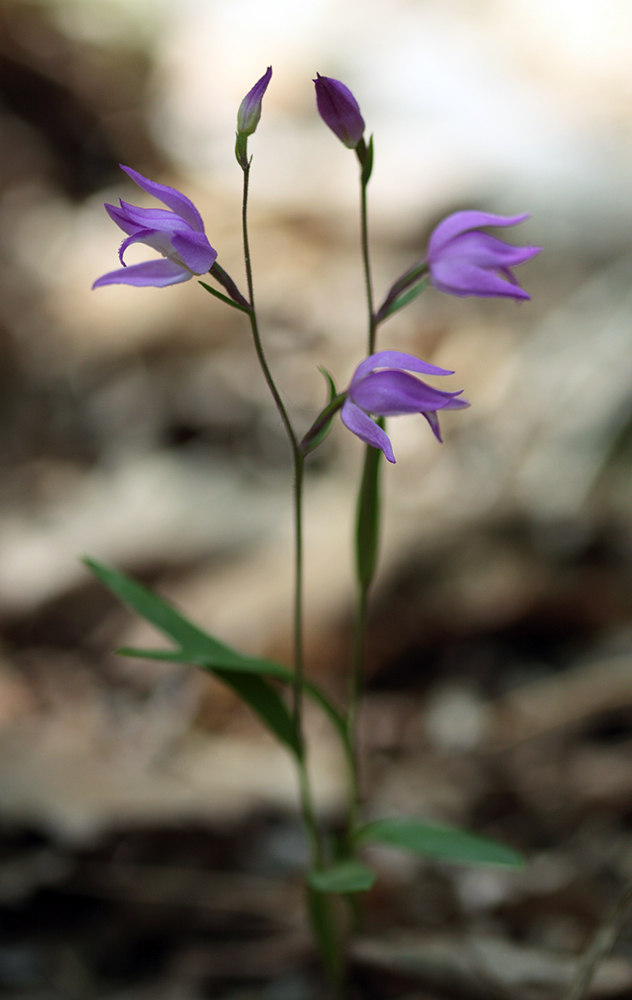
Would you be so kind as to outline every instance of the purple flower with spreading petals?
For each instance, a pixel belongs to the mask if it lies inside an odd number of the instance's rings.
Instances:
[[[362,138],[365,126],[358,103],[349,89],[338,80],[317,74],[315,81],[317,105],[320,116],[342,142],[350,149],[355,149]]]
[[[423,361],[411,355],[397,351],[380,351],[365,359],[357,368],[346,393],[346,398],[341,410],[341,417],[346,427],[366,443],[382,450],[389,462],[395,462],[390,440],[385,432],[369,415],[386,416],[420,413],[426,418],[439,442],[441,438],[437,414],[438,409],[461,409],[470,405],[466,400],[458,398],[462,391],[454,392],[440,391],[408,373],[415,372],[433,375],[450,375],[452,372]]]
[[[145,191],[162,201],[171,210],[142,208],[120,201],[120,207],[105,204],[106,210],[112,219],[128,236],[121,245],[118,255],[124,267],[105,274],[94,282],[93,288],[120,283],[138,286],[153,286],[162,287],[186,281],[194,276],[208,272],[218,255],[205,236],[203,221],[197,209],[187,197],[172,187],[150,181],[129,167],[120,167]],[[132,243],[144,243],[158,251],[163,258],[127,266],[123,259],[124,252]]]
[[[239,108],[237,118],[237,131],[246,137],[254,133],[261,117],[262,105],[262,100],[272,76],[272,68],[271,65],[244,98]]]
[[[431,283],[440,291],[457,296],[512,297],[516,299],[530,299],[529,294],[520,287],[511,268],[526,262],[539,253],[542,247],[519,247],[507,244],[495,237],[480,231],[480,227],[492,226],[505,227],[515,225],[529,218],[529,213],[507,217],[479,211],[461,211],[448,216],[432,232],[428,245],[427,260]]]

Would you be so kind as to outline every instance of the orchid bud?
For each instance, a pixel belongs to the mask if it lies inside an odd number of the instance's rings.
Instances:
[[[317,74],[315,82],[317,105],[319,113],[324,122],[328,125],[345,146],[351,149],[356,149],[362,138],[365,126],[358,103],[349,89],[338,80]]]
[[[244,136],[250,136],[255,132],[261,116],[262,100],[272,76],[272,68],[271,65],[244,98],[239,108],[237,118],[237,132]]]

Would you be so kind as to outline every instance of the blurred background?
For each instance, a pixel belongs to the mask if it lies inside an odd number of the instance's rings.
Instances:
[[[118,168],[120,162],[184,191],[199,207],[222,266],[242,284],[239,227],[241,173],[233,158],[235,118],[240,100],[271,63],[275,69],[252,150],[251,228],[257,297],[269,359],[298,428],[307,428],[326,397],[320,363],[344,386],[365,350],[363,283],[358,245],[356,162],[316,115],[312,79],[317,72],[341,79],[354,91],[377,148],[369,205],[377,298],[424,250],[429,232],[446,213],[467,208],[533,216],[506,238],[545,247],[518,275],[533,301],[457,300],[430,290],[383,328],[380,342],[456,370],[447,387],[464,390],[472,409],[443,417],[445,444],[438,446],[422,417],[391,421],[396,466],[383,470],[387,505],[380,575],[372,605],[363,729],[367,817],[408,813],[477,830],[526,851],[532,864],[521,874],[451,868],[379,850],[370,857],[380,874],[354,955],[356,981],[365,997],[559,997],[578,953],[632,875],[632,10],[626,0],[301,0],[0,0],[0,991],[20,998],[250,998],[314,1000],[321,989],[302,913],[300,874],[305,859],[291,766],[257,722],[217,681],[182,666],[117,659],[116,645],[153,645],[156,639],[88,576],[77,557],[86,552],[156,587],[209,629],[240,649],[290,662],[291,555],[288,448],[257,367],[245,321],[192,282],[166,289],[90,288],[97,276],[116,267],[120,233],[103,210],[104,200],[151,204]],[[353,596],[350,535],[362,447],[339,423],[310,463],[307,486],[307,636],[309,669],[335,697],[345,697]],[[332,735],[316,712],[308,715],[313,776],[323,822],[336,824],[346,780]],[[632,987],[632,933],[624,934],[594,983],[595,996],[628,996]],[[133,247],[127,260],[147,258],[146,248]]]

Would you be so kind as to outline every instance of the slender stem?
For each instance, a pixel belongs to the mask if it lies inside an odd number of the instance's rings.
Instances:
[[[357,720],[363,684],[368,594],[374,572],[379,532],[379,506],[377,488],[379,469],[375,450],[367,444],[357,506],[356,562],[358,589],[358,600],[355,618],[351,686],[347,719],[350,766],[349,808],[347,822],[347,844],[349,852],[353,854],[353,837],[359,821],[360,795],[359,763],[357,741]],[[361,166],[360,185],[360,206],[361,244],[368,313],[368,356],[375,352],[376,337],[378,324],[375,315],[369,244],[367,193],[368,181],[359,156]]]
[[[304,661],[303,650],[303,537],[302,524],[303,500],[304,456],[298,447],[294,452],[294,521],[295,543],[294,547],[295,559],[294,616],[294,664],[293,707],[294,721],[297,733],[302,734],[302,705]]]
[[[351,788],[350,790],[349,813],[347,823],[347,847],[351,854],[353,850],[353,836],[359,822],[360,788],[357,729],[358,710],[364,680],[364,651],[366,630],[368,585],[360,582],[354,629],[351,687],[347,723]]]
[[[259,362],[290,442],[295,463],[300,454],[298,441],[290,420],[271,373],[265,356],[259,332],[254,299],[254,291],[248,233],[247,216],[250,165],[243,169],[242,233],[243,237],[244,256],[250,307],[249,315],[255,348]]]
[[[242,231],[249,302],[249,316],[256,353],[291,446],[294,470],[294,523],[295,577],[293,619],[294,650],[293,703],[293,717],[301,748],[298,766],[302,809],[303,817],[309,838],[313,863],[316,868],[321,868],[324,860],[321,837],[316,818],[305,761],[302,726],[303,718],[303,669],[304,665],[303,644],[303,543],[302,520],[304,465],[304,457],[297,437],[275,383],[267,362],[260,337],[256,313],[247,220],[250,163],[242,166],[243,174]]]
[[[363,263],[368,311],[368,348],[367,355],[375,353],[375,345],[377,326],[374,309],[374,301],[370,260],[368,226],[367,188],[369,183],[361,177],[360,187],[361,195],[360,211],[361,217],[361,239]]]

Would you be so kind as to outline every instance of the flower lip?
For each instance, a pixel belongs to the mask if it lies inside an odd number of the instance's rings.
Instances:
[[[506,227],[521,223],[530,217],[529,213],[512,216],[504,216],[478,211],[462,211],[449,216],[440,223],[431,234],[428,245],[427,262],[431,283],[440,291],[457,296],[506,297],[517,299],[530,299],[529,294],[520,287],[512,269],[534,257],[541,251],[541,247],[519,247],[505,243],[496,237],[481,231],[481,226]]]
[[[203,221],[195,205],[182,193],[171,187],[151,181],[130,168],[121,165],[122,169],[145,191],[163,202],[169,209],[148,209],[135,206],[121,200],[119,206],[106,204],[105,208],[112,219],[127,235],[120,248],[119,255],[123,267],[102,276],[94,282],[93,288],[120,283],[141,286],[151,285],[161,287],[189,280],[193,275],[206,273],[216,260],[217,254],[205,234]],[[134,243],[144,243],[161,254],[164,260],[153,260],[130,266],[125,265],[123,257],[125,250]]]
[[[334,133],[348,148],[355,149],[362,138],[365,128],[365,123],[362,117],[358,103],[350,90],[341,81],[318,74],[314,81],[315,87],[318,112],[323,120]]]

